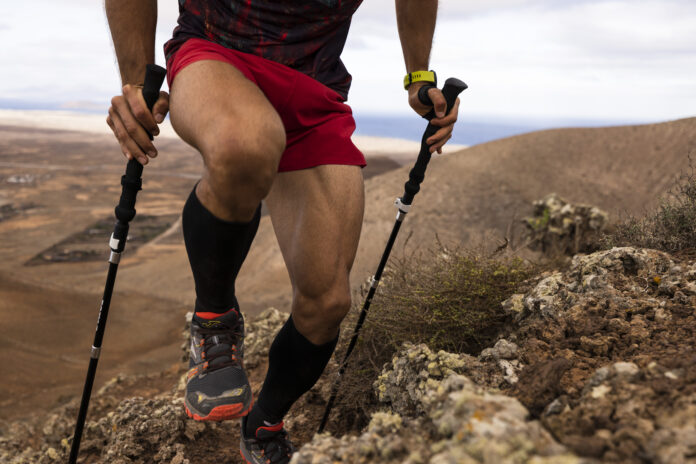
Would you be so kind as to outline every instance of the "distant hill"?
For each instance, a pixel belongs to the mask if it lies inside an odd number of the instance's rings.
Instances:
[[[688,154],[696,152],[696,117],[659,124],[586,129],[560,129],[535,132],[474,146],[453,154],[433,159],[426,173],[426,178],[402,229],[396,251],[408,236],[410,247],[420,244],[429,247],[434,245],[436,233],[442,240],[472,246],[485,239],[500,243],[509,232],[509,227],[530,212],[532,202],[553,191],[572,202],[593,204],[609,212],[614,218],[623,213],[637,213],[656,204],[658,197],[671,187],[679,173],[688,169]],[[395,212],[393,200],[403,193],[403,183],[409,178],[407,166],[366,182],[367,205],[360,247],[353,275],[357,284],[373,272],[393,223]]]

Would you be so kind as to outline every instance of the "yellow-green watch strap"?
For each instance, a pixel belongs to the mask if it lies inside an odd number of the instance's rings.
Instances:
[[[421,70],[408,73],[404,78],[404,88],[407,89],[412,83],[417,82],[429,82],[436,86],[437,86],[437,77],[435,71],[429,71]]]

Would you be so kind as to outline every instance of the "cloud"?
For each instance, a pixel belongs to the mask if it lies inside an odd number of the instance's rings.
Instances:
[[[439,11],[449,17],[453,15],[459,17],[485,13],[502,9],[506,9],[527,6],[532,4],[543,3],[542,0],[439,0]],[[365,0],[360,7],[361,14],[365,17],[374,18],[383,18],[387,15],[393,15],[395,10],[395,4],[394,0]]]
[[[696,107],[696,49],[693,45],[696,41],[696,2],[670,1],[651,1],[634,2],[622,1],[576,1],[572,2],[500,1],[497,9],[489,10],[482,4],[468,5],[470,15],[440,15],[431,60],[432,66],[443,75],[458,75],[471,84],[471,91],[465,96],[467,109],[479,114],[550,117],[554,116],[610,119],[652,120],[673,118],[693,114]],[[402,75],[403,63],[395,27],[379,31],[370,26],[361,26],[357,15],[354,24],[363,41],[371,44],[370,48],[357,50],[347,47],[346,60],[354,75],[353,104],[357,110],[380,112],[387,108],[408,110],[403,93],[395,83]]]
[[[461,106],[469,114],[506,115],[512,117],[563,117],[614,119],[665,119],[693,114],[696,107],[696,38],[696,3],[692,0],[484,0],[442,0],[431,63],[441,76],[458,75],[470,84]],[[4,9],[0,30],[0,42],[13,45],[0,48],[0,98],[37,102],[107,102],[121,87],[102,2],[91,0],[35,0],[29,7],[27,2],[14,2]],[[343,58],[355,78],[350,101],[356,112],[399,113],[410,111],[400,82],[405,71],[396,25],[393,0],[365,0],[355,17]],[[157,62],[164,63],[161,45],[169,37],[178,17],[178,1],[159,1]]]

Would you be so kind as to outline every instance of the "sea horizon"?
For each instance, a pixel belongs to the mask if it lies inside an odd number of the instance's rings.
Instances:
[[[461,113],[449,143],[470,146],[534,131],[572,127],[601,127],[655,123],[663,121],[613,120],[553,117],[546,118],[520,117],[488,115],[467,115]],[[412,141],[420,141],[427,123],[415,114],[398,115],[369,113],[353,110],[356,126],[355,135],[402,139]],[[8,99],[0,99],[0,110],[43,111],[63,111],[88,115],[105,115],[107,110],[98,105],[88,105],[84,102],[78,103],[39,103]]]

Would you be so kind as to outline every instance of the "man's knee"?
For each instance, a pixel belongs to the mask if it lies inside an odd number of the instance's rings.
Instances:
[[[351,308],[351,296],[347,278],[345,284],[335,285],[320,291],[313,289],[296,289],[293,304],[293,319],[298,330],[314,344],[323,344],[335,338],[341,323]]]
[[[204,159],[206,170],[206,180],[212,193],[220,204],[229,205],[232,209],[253,211],[261,200],[268,194],[276,175],[279,161],[285,148],[285,134],[282,123],[267,122],[257,127],[233,127],[233,121],[221,124],[221,129],[212,132],[200,149]]]

